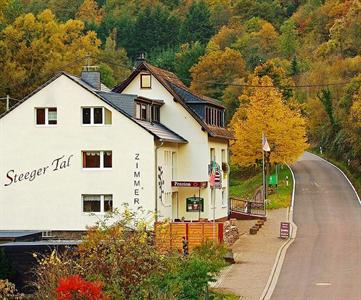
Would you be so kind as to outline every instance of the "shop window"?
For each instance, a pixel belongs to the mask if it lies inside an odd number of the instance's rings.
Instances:
[[[140,76],[140,80],[141,88],[145,89],[148,88],[148,89],[151,88],[151,74],[141,74]]]
[[[83,168],[86,169],[103,169],[112,168],[112,151],[83,151]]]
[[[82,124],[85,125],[108,125],[112,124],[112,112],[104,107],[83,107],[82,110]]]
[[[112,212],[113,210],[113,199],[112,195],[82,195],[82,200],[83,212],[86,213],[103,213]]]
[[[36,108],[36,125],[56,125],[57,123],[57,108],[51,107],[53,108]]]

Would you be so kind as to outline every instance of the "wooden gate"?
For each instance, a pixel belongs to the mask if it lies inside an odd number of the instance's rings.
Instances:
[[[171,249],[174,250],[182,251],[183,242],[182,244],[183,236],[188,242],[188,247],[190,252],[194,247],[199,246],[208,240],[212,241],[213,240],[217,243],[223,243],[223,223],[214,222],[172,222],[170,223],[157,223],[155,226],[155,239],[157,247],[161,250],[166,251]]]

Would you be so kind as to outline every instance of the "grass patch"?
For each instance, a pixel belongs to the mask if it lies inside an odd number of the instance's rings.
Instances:
[[[255,191],[261,186],[262,186],[262,174],[260,173],[247,179],[234,178],[233,179],[231,175],[230,182],[230,189],[229,187],[230,196],[237,197],[244,199],[251,199],[254,195]]]
[[[280,208],[286,208],[290,206],[291,200],[293,181],[291,172],[286,165],[281,165],[283,166],[279,166],[278,175],[278,187],[272,189],[272,191],[268,197],[268,203],[267,208],[271,209]],[[237,197],[243,199],[251,199],[254,195],[256,191],[262,184],[262,175],[261,171],[255,175],[245,179],[241,178],[236,178],[231,175],[230,182],[230,197]],[[286,175],[288,178],[288,187],[286,184]],[[272,174],[275,173],[273,170]]]
[[[227,292],[224,292],[220,290],[216,290],[214,289],[210,291],[209,299],[212,300],[239,300],[240,297],[235,295],[235,294]]]
[[[268,197],[268,201],[267,208],[271,209],[280,208],[286,208],[290,206],[291,205],[291,201],[293,185],[293,180],[291,172],[289,168],[285,165],[284,165],[280,167],[279,166],[279,170],[278,179],[279,179],[277,188],[274,188],[274,192],[269,195]],[[288,177],[288,187],[286,181],[286,177]]]

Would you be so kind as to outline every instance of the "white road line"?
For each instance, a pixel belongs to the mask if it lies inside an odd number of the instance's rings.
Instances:
[[[293,220],[293,212],[295,200],[295,193],[296,183],[295,176],[293,171],[289,165],[287,166],[291,172],[293,180],[293,186],[291,206],[289,210],[288,219],[291,225],[291,237],[282,245],[278,251],[277,256],[267,283],[265,288],[259,300],[267,300],[271,299],[271,297],[276,286],[281,271],[288,247],[291,245],[296,237],[297,231],[297,227]]]
[[[352,183],[343,171],[338,167],[332,163],[321,157],[317,155],[310,152],[307,153],[314,155],[312,156],[315,156],[329,164],[340,171],[347,180],[352,188],[357,198],[360,205],[361,205],[361,201],[360,197],[357,192],[355,188]]]
[[[315,284],[317,286],[331,286],[331,283],[327,282],[320,282]]]

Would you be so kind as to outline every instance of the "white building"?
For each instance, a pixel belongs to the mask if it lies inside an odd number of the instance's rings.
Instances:
[[[212,99],[191,93],[174,74],[152,66],[143,61],[128,79],[111,91],[101,84],[99,72],[89,68],[82,72],[81,78],[64,73],[60,73],[21,101],[17,106],[0,116],[0,230],[81,231],[115,208],[121,208],[124,202],[135,208],[142,206],[145,210],[156,211],[159,221],[166,218],[191,220],[206,219],[225,219],[228,215],[228,143],[231,136],[224,127],[224,107]]]

